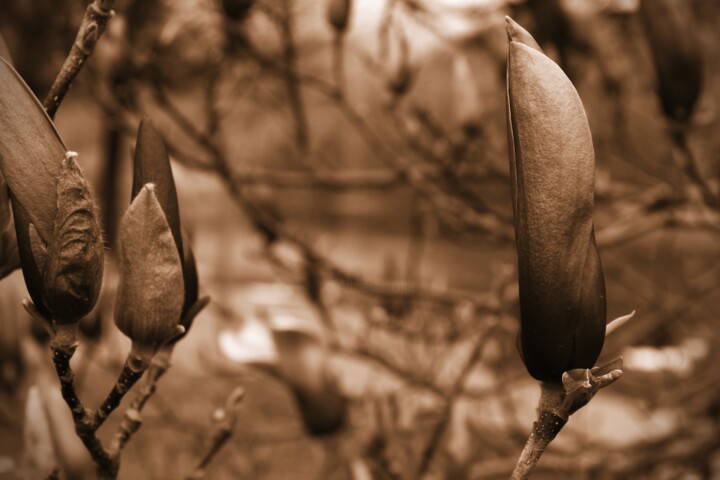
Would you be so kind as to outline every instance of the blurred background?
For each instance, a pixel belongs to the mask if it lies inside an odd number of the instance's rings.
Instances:
[[[573,417],[544,455],[533,478],[611,479],[616,478],[689,479],[720,478],[720,295],[719,137],[720,77],[720,3],[713,0],[222,0],[118,0],[107,30],[55,117],[57,129],[93,184],[112,258],[117,224],[129,203],[132,157],[139,120],[148,115],[162,133],[171,155],[184,227],[192,241],[203,293],[212,299],[173,354],[171,366],[142,413],[143,426],[124,451],[120,478],[186,479],[206,451],[228,395],[239,385],[245,390],[232,437],[202,473],[213,479],[466,479],[508,478],[533,424],[539,389],[521,362],[515,346],[519,313],[505,123],[505,14],[524,25],[574,82],[588,114],[596,152],[596,231],[607,284],[608,320],[636,310],[636,317],[607,337],[600,364],[622,354],[625,375]],[[33,327],[19,304],[27,294],[19,271],[0,283],[0,479],[41,478],[41,434],[33,432],[34,368],[17,346]],[[88,1],[4,0],[0,9],[0,30],[17,69],[41,100],[68,54]],[[130,346],[112,321],[116,271],[110,257],[98,310],[83,320],[81,344],[73,363],[81,397],[94,408],[112,386]],[[120,411],[99,432],[108,442],[121,417]]]

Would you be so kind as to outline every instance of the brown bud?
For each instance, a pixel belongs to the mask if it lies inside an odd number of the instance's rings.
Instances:
[[[690,3],[686,0],[641,0],[640,11],[652,54],[658,85],[658,92],[663,110],[666,116],[677,121],[686,121],[691,117],[702,87],[702,58],[696,24],[693,20]]]
[[[408,42],[404,34],[400,34],[399,41],[399,50],[397,63],[391,71],[390,77],[388,81],[388,87],[395,96],[401,97],[407,93],[412,85],[416,75],[415,70],[411,67],[409,57],[410,55]]]
[[[254,5],[254,0],[222,0],[221,3],[222,8],[228,18],[234,21],[238,21],[244,19],[247,15],[250,9]]]
[[[59,323],[68,323],[87,313],[95,303],[101,277],[103,254],[99,230],[89,189],[75,161],[66,159],[66,148],[40,103],[14,69],[4,61],[0,60],[0,130],[0,169],[10,191],[19,255],[27,287],[34,303],[45,316],[55,316]],[[83,259],[70,259],[77,254]]]
[[[349,23],[350,16],[352,9],[352,0],[329,0],[327,7],[327,19],[329,23],[338,35],[344,34]]]
[[[511,184],[517,246],[521,317],[520,350],[529,373],[539,381],[560,382],[564,371],[592,367],[600,354],[605,337],[606,307],[604,278],[594,236],[593,212],[594,194],[594,154],[591,134],[583,105],[573,85],[558,65],[536,49],[536,43],[513,40],[512,24],[508,21],[510,40],[508,56],[507,89],[508,134]]]
[[[43,271],[43,301],[57,323],[75,322],[88,313],[96,303],[101,287],[103,268],[103,243],[98,219],[90,190],[73,155],[68,155],[63,162],[57,185],[57,214],[51,239],[47,247]]]
[[[132,340],[135,348],[151,353],[177,334],[184,298],[183,268],[171,229],[155,194],[153,184],[148,184],[140,190],[122,219],[119,231],[119,251],[120,279],[116,303],[115,321],[119,329]]]
[[[347,410],[347,399],[339,390],[336,380],[332,375],[329,368],[329,357],[327,349],[315,338],[303,331],[291,329],[274,329],[272,333],[277,346],[278,356],[277,368],[280,374],[288,383],[296,400],[305,427],[312,436],[321,436],[335,433],[344,426]]]
[[[452,85],[452,92],[454,104],[454,111],[458,126],[469,136],[474,136],[480,131],[482,122],[483,106],[481,101],[475,76],[473,74],[471,65],[468,58],[463,54],[456,54],[453,60]]]

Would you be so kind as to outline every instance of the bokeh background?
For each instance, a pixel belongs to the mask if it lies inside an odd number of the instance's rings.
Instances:
[[[679,125],[663,114],[643,11],[634,0],[354,0],[346,29],[337,31],[328,19],[329,0],[117,0],[116,15],[56,115],[55,125],[93,183],[112,257],[117,223],[129,203],[132,156],[139,119],[149,115],[168,143],[179,194],[183,225],[192,239],[203,293],[212,299],[174,353],[173,364],[143,412],[143,426],[124,452],[120,478],[177,479],[190,475],[205,450],[226,398],[238,384],[246,390],[232,437],[206,468],[207,479],[463,479],[508,478],[533,423],[540,388],[526,372],[514,346],[519,314],[507,164],[505,101],[506,13],[528,28],[573,80],[586,108],[596,150],[596,228],[608,292],[608,320],[637,310],[635,318],[608,337],[599,363],[623,355],[625,375],[572,418],[545,454],[534,478],[610,479],[615,478],[680,479],[720,478],[720,295],[720,218],[717,204],[705,201],[700,182],[686,171],[687,154],[673,143],[671,132],[684,131],[689,151],[711,193],[720,187],[718,115],[720,104],[720,3],[713,0],[666,1],[676,28],[665,29],[668,43],[694,41],[704,80],[690,120]],[[31,326],[19,303],[26,294],[20,272],[0,282],[0,329],[3,391],[0,395],[0,479],[38,478],[39,445],[31,433],[33,372],[16,348]],[[45,95],[70,48],[87,1],[4,0],[0,6],[0,29],[16,67],[40,99]],[[111,320],[116,274],[110,258],[99,309],[85,320],[80,349],[73,362],[81,395],[88,405],[97,406],[114,381],[130,346]],[[323,398],[345,398],[347,418],[341,428],[320,437],[307,431],[293,387],[296,376],[319,379]],[[118,423],[117,413],[99,433],[108,440]],[[296,357],[307,343],[317,358]],[[681,85],[689,72],[677,71],[674,80]]]

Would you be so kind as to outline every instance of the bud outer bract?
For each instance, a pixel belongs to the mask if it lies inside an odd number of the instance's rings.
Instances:
[[[53,231],[57,208],[56,183],[60,173],[61,163],[67,150],[42,106],[26,84],[12,67],[5,60],[0,60],[0,141],[0,168],[14,198],[26,212],[28,220],[34,225],[43,241],[48,244]]]
[[[572,83],[555,63],[532,46],[510,40],[508,57],[508,132],[512,189],[518,259],[521,315],[520,349],[525,365],[532,376],[541,381],[560,382],[563,372],[570,369],[592,367],[600,353],[604,340],[606,305],[604,281],[593,229],[594,153],[590,130],[582,103]]]
[[[119,231],[120,281],[117,294],[115,320],[119,329],[133,341],[145,349],[155,350],[176,334],[184,299],[184,287],[181,261],[169,225],[150,184],[140,190],[123,217]]]

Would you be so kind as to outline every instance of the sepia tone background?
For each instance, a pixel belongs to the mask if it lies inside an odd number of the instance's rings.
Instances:
[[[118,0],[115,17],[54,119],[58,130],[91,179],[102,214],[110,253],[118,220],[129,203],[131,158],[139,119],[150,116],[170,146],[184,227],[191,236],[203,293],[213,299],[174,353],[172,365],[143,414],[144,425],[124,452],[120,478],[180,479],[190,474],[207,445],[215,411],[238,384],[246,389],[234,434],[207,469],[207,479],[508,478],[531,428],[539,391],[514,348],[519,316],[505,130],[505,14],[527,27],[573,80],[587,110],[596,152],[596,230],[606,279],[609,319],[637,310],[632,321],[607,337],[601,361],[624,355],[624,376],[573,417],[543,457],[534,478],[622,478],[687,479],[720,478],[720,329],[720,223],[717,206],[705,205],[695,181],[685,174],[660,108],[650,48],[634,1],[356,0],[340,44],[327,20],[325,0],[256,0],[238,19],[227,16],[232,3],[209,0]],[[350,400],[346,427],[330,436],[314,437],[305,430],[287,382],[251,364],[267,357],[268,329],[285,321],[308,333],[330,351],[326,364],[341,394]],[[87,2],[5,0],[0,8],[0,29],[18,70],[40,99],[46,93],[70,47]],[[712,189],[719,187],[720,4],[712,0],[687,0],[694,17],[673,35],[697,35],[703,66],[703,87],[688,131],[689,147]],[[130,346],[111,321],[115,274],[110,262],[98,315],[90,315],[75,363],[81,396],[95,406],[110,387]],[[15,357],[4,355],[3,380],[12,385],[0,392],[0,479],[29,478],[26,407],[30,376]],[[26,294],[19,271],[0,283],[0,323],[23,315],[20,301]],[[110,435],[118,421],[111,418],[100,433]]]

